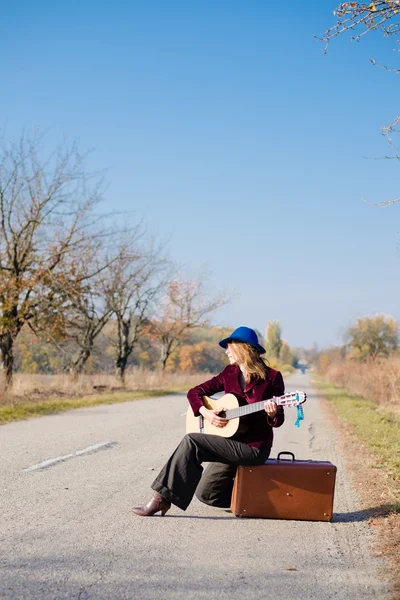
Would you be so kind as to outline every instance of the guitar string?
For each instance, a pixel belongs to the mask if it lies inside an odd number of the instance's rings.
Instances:
[[[262,410],[266,401],[261,401],[261,402],[250,404],[227,410],[225,414],[225,418],[229,420],[235,418],[250,414]],[[277,405],[288,406],[294,406],[299,405],[299,402],[295,399],[300,395],[296,393],[293,393],[274,399]],[[294,402],[291,403],[289,399],[290,397],[294,398]]]

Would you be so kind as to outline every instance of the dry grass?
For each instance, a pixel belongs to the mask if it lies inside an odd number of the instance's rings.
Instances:
[[[345,361],[338,363],[331,364],[323,373],[323,378],[343,388],[349,392],[371,400],[383,407],[388,409],[396,414],[400,414],[400,361],[397,357],[376,363],[358,363],[351,361]]]
[[[347,457],[348,463],[358,490],[362,499],[362,514],[376,530],[379,536],[379,547],[377,553],[386,557],[390,566],[389,570],[393,589],[393,600],[400,598],[400,397],[400,361],[397,357],[375,363],[361,364],[351,361],[344,361],[330,365],[321,373],[326,382],[318,381],[318,386],[331,405],[331,414],[335,414],[343,439],[342,447]]]
[[[125,387],[115,376],[100,373],[96,374],[85,374],[76,379],[67,374],[48,375],[38,374],[25,374],[17,373],[14,377],[14,384],[12,390],[5,393],[4,388],[4,380],[0,379],[0,405],[41,402],[48,399],[57,400],[62,400],[66,398],[78,398],[84,396],[125,392],[169,390],[178,392],[186,390],[209,377],[206,373],[189,374],[183,373],[168,373],[164,374],[160,371],[150,371],[138,368],[130,370],[126,376]]]

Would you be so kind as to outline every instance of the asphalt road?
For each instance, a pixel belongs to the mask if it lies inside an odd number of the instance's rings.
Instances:
[[[383,559],[374,555],[372,533],[351,486],[333,428],[322,412],[307,375],[298,374],[287,382],[287,391],[304,388],[309,394],[301,429],[294,427],[295,409],[286,409],[286,423],[276,432],[272,458],[281,450],[293,451],[298,459],[331,460],[338,469],[333,521],[329,523],[235,518],[229,511],[205,506],[195,499],[185,513],[174,506],[165,517],[141,518],[130,514],[130,506],[148,501],[151,493],[149,485],[184,433],[187,402],[184,395],[180,395],[84,409],[7,425],[0,427],[0,599],[80,599],[187,599],[242,598],[366,600],[389,598],[388,585],[379,577]],[[91,451],[80,454],[75,452],[93,447]],[[41,463],[57,458],[58,462]]]

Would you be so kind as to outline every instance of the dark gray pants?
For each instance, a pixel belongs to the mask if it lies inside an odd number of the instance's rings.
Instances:
[[[238,465],[252,465],[263,464],[268,457],[270,452],[268,448],[260,450],[240,441],[215,435],[192,433],[185,436],[156,478],[151,487],[169,501],[185,511],[195,494],[201,501],[214,506],[229,507],[235,473]],[[215,463],[208,466],[202,479],[203,462]]]

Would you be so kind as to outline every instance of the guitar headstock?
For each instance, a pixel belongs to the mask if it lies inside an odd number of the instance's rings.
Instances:
[[[298,406],[302,404],[306,401],[307,397],[306,392],[296,390],[295,392],[287,393],[280,397],[274,398],[273,399],[278,405],[285,406]]]

